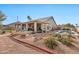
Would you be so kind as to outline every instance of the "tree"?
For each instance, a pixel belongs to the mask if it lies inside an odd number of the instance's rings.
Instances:
[[[74,31],[76,31],[76,29],[74,25],[69,23],[68,24],[64,24],[63,27],[63,29],[70,29]]]
[[[31,20],[33,19],[29,16],[27,16],[28,20],[32,21]]]
[[[0,25],[2,24],[2,20],[3,22],[6,18],[5,14],[1,11],[0,12]]]
[[[3,22],[6,18],[5,14],[1,11],[0,12],[0,29],[2,26],[2,20]]]
[[[78,26],[78,24],[74,24],[77,26]]]

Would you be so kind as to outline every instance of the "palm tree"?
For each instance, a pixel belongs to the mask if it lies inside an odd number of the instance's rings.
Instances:
[[[31,21],[32,20],[31,16],[27,16],[28,20]]]
[[[77,26],[78,26],[78,24],[74,24]]]

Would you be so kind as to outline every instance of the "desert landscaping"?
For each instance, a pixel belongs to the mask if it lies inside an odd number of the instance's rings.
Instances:
[[[74,24],[76,25],[70,23],[64,24],[57,24],[55,21],[53,16],[46,17],[42,18],[34,19],[34,20],[29,16],[27,16],[28,21],[26,22],[22,22],[18,21],[19,20],[17,15],[17,21],[17,22],[15,22],[5,25],[1,23],[5,20],[6,20],[7,17],[6,17],[4,13],[3,14],[1,10],[0,13],[0,20],[1,18],[0,23],[0,53],[3,54],[79,54],[79,28],[78,24]]]
[[[57,34],[56,35],[54,30],[54,32],[42,33],[32,33],[24,34],[27,33],[26,31],[24,32],[19,32],[7,33],[0,35],[0,53],[13,53],[11,54],[15,53],[14,54],[20,53],[27,54],[48,54],[46,53],[51,54],[62,54],[60,53],[67,54],[78,54],[79,52],[79,42],[78,37],[72,37],[66,34],[63,34],[61,38],[61,35]],[[52,34],[53,33],[55,34]]]

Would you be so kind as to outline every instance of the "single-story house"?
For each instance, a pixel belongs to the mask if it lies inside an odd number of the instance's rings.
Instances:
[[[12,27],[13,30],[18,31],[32,31],[36,32],[41,30],[42,31],[50,31],[56,29],[57,29],[57,25],[53,17],[54,16],[50,16],[50,17],[41,18],[33,20],[31,20],[27,22],[20,22],[18,21],[14,23],[9,24],[9,25],[7,26]]]

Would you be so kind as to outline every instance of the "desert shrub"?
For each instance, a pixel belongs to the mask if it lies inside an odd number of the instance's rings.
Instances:
[[[27,36],[25,34],[21,34],[20,36],[21,38],[25,38]]]
[[[50,37],[44,40],[45,45],[49,48],[54,49],[57,45],[55,41],[57,38],[53,37]]]
[[[59,34],[54,34],[53,37],[56,37],[61,38],[61,35]]]
[[[4,34],[6,32],[4,30],[0,30],[0,34]]]
[[[59,34],[52,34],[54,35],[50,35],[47,39],[44,40],[44,44],[49,48],[50,48],[54,49],[57,45],[55,40],[59,41],[65,45],[70,46],[72,41],[71,37],[68,35],[64,35],[66,36],[62,35],[62,36]]]
[[[69,39],[71,38],[61,38],[59,41],[68,46],[72,45],[71,44],[72,40]]]
[[[35,32],[31,32],[31,34],[35,34]]]
[[[6,32],[4,31],[1,33],[4,34]]]
[[[55,48],[53,47],[57,46],[55,42],[56,41],[49,39],[51,40],[46,40],[45,43],[48,48]]]

